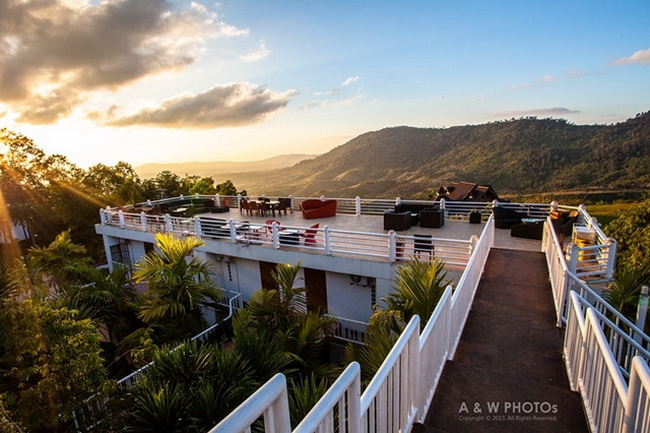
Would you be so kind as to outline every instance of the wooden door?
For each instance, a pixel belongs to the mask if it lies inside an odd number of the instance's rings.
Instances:
[[[327,311],[328,306],[327,301],[327,294],[326,275],[325,271],[313,269],[304,268],[305,286],[308,289],[306,298],[308,310],[316,310]]]

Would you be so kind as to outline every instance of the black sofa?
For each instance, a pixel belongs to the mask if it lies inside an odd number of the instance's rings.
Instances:
[[[425,204],[405,203],[403,202],[393,208],[396,213],[406,212],[410,212],[411,216],[411,225],[419,225],[419,214],[422,210],[427,208],[431,208],[433,206],[430,204]]]
[[[543,221],[534,221],[536,222],[521,223],[512,225],[511,230],[511,236],[514,237],[524,238],[538,240],[542,240],[543,237],[544,223]]]
[[[570,211],[551,211],[551,220],[554,228],[557,234],[565,236],[571,236],[573,231],[573,226],[578,222],[579,216],[579,211],[575,210]]]
[[[213,213],[228,212],[229,208],[226,206],[216,206],[213,199],[195,198],[182,198],[159,203],[161,214],[174,212],[174,210],[183,207],[187,209],[185,216],[191,216],[202,213]]]
[[[419,223],[420,227],[431,228],[438,228],[442,227],[445,223],[445,218],[443,209],[436,208],[425,208],[419,212]]]
[[[384,212],[384,230],[392,230],[399,231],[408,230],[412,225],[412,214],[408,211],[399,212],[389,211]]]
[[[519,211],[501,206],[493,207],[493,212],[495,223],[495,228],[510,229],[513,225],[522,223],[522,218],[526,218],[529,216],[525,210]]]

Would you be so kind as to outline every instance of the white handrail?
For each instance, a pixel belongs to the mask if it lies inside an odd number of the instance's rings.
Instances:
[[[238,433],[249,432],[252,425],[260,416],[264,415],[264,420],[265,430],[272,433],[288,433],[291,431],[286,383],[286,377],[279,372],[218,424],[208,432],[211,433]]]
[[[414,420],[417,412],[418,386],[416,377],[418,373],[419,355],[419,318],[416,314],[409,322],[397,341],[362,395],[360,402],[363,431],[391,432],[408,431]]]
[[[360,365],[356,362],[352,362],[337,379],[323,396],[293,431],[293,433],[308,433],[324,431],[361,432],[360,417]],[[334,416],[334,407],[338,407],[337,416]]]

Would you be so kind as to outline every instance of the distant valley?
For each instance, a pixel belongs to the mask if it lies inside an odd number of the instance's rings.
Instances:
[[[263,161],[242,165],[188,165],[187,173],[213,176],[218,183],[230,178],[238,188],[257,194],[344,197],[421,197],[451,181],[468,181],[493,185],[500,194],[532,194],[581,189],[615,190],[626,189],[648,189],[650,185],[650,113],[644,113],[626,121],[611,125],[574,125],[562,119],[523,118],[485,124],[438,128],[393,127],[363,134],[320,156],[292,155],[297,159],[279,159],[274,167],[264,167]]]
[[[135,167],[136,171],[141,178],[151,178],[156,176],[160,172],[164,170],[168,170],[180,176],[187,174],[194,175],[199,175],[203,177],[212,177],[219,182],[225,174],[272,170],[289,167],[294,165],[299,162],[305,160],[314,158],[318,155],[304,154],[290,154],[288,155],[282,155],[262,160],[242,162],[226,161],[198,162],[174,163],[148,163]]]

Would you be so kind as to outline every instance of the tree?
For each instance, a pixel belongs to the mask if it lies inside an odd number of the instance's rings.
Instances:
[[[136,264],[134,278],[137,283],[146,282],[148,291],[139,313],[139,318],[156,331],[157,342],[174,341],[188,337],[201,331],[207,324],[204,318],[203,309],[214,306],[220,297],[220,291],[210,279],[208,264],[195,257],[188,260],[185,258],[195,249],[205,244],[201,239],[193,237],[179,239],[170,234],[158,233],[156,237],[156,244],[160,253],[153,251],[146,255],[143,260]]]
[[[189,190],[189,194],[212,195],[216,194],[217,189],[214,185],[214,181],[212,177],[204,177],[196,180],[191,186]]]
[[[133,203],[143,200],[141,182],[139,177],[131,165],[121,161],[112,167],[100,163],[90,167],[85,173],[83,179],[83,184],[92,189],[96,194],[100,194],[108,197],[110,201],[116,204]]]
[[[227,350],[217,345],[206,345],[195,341],[185,343],[173,351],[167,346],[157,350],[153,357],[154,362],[147,375],[132,389],[131,393],[124,396],[124,406],[129,408],[124,419],[119,427],[124,431],[133,432],[167,432],[206,431],[211,428],[227,415],[252,393],[261,384],[252,378],[248,361],[235,352]]]
[[[85,284],[68,287],[66,295],[71,301],[72,305],[80,305],[91,310],[93,316],[99,324],[105,327],[107,340],[114,345],[118,345],[124,338],[136,329],[144,325],[137,317],[139,295],[133,282],[130,277],[130,267],[119,264],[114,267],[112,272],[108,274],[104,271],[90,266],[82,267],[79,274]]]
[[[375,314],[387,314],[395,316],[406,325],[416,313],[420,318],[421,329],[423,329],[436,307],[450,280],[446,280],[447,273],[444,269],[444,262],[436,259],[430,262],[422,262],[416,259],[399,268],[393,292],[389,293],[383,300],[386,306],[379,309]]]
[[[334,374],[333,369],[324,360],[323,350],[326,338],[332,334],[332,329],[335,319],[327,315],[325,311],[306,311],[305,292],[309,289],[304,287],[296,287],[301,264],[294,265],[288,264],[278,264],[272,275],[279,289],[260,289],[249,298],[247,307],[237,313],[233,323],[235,350],[246,350],[246,355],[255,356],[254,352],[261,353],[259,347],[254,350],[249,349],[257,344],[276,347],[275,352],[282,355],[273,362],[280,364],[288,357],[292,362],[286,366],[302,374],[314,373],[320,376],[328,377]],[[260,358],[260,363],[267,364],[270,358]]]
[[[650,261],[650,198],[639,205],[624,212],[619,216],[608,224],[607,229],[609,234],[618,241],[617,257],[617,269],[628,268],[633,269],[645,267]]]
[[[346,348],[345,360],[349,362],[356,361],[360,363],[362,374],[362,379],[367,382],[373,377],[394,345],[402,331],[414,315],[419,315],[421,330],[425,327],[450,281],[446,279],[447,273],[444,269],[444,262],[437,260],[430,262],[423,262],[416,260],[400,266],[393,289],[384,300],[385,305],[377,310],[373,315],[364,336],[364,345],[356,345],[349,344]]]
[[[25,263],[28,268],[34,269],[37,273],[41,273],[53,290],[59,290],[63,289],[65,285],[78,281],[81,268],[88,266],[90,262],[90,258],[86,256],[86,250],[84,246],[73,242],[69,231],[63,231],[48,246],[44,247],[33,247],[29,249]]]
[[[165,189],[168,197],[173,197],[178,196],[182,194],[182,183],[181,178],[177,175],[168,170],[160,172],[155,179],[155,183],[158,189]]]
[[[102,358],[97,329],[90,319],[78,319],[76,311],[63,308],[55,308],[28,299],[23,301],[13,299],[4,301],[0,306],[0,372],[3,384],[0,389],[6,407],[17,421],[25,427],[36,431],[51,432],[60,431],[65,424],[71,420],[72,412],[82,406],[86,398],[93,394],[105,384],[106,374]]]
[[[603,293],[603,298],[621,313],[629,319],[635,321],[639,298],[643,286],[650,284],[650,263],[647,263],[645,266],[634,268],[628,266],[617,269],[614,283],[609,285]]]
[[[5,129],[0,129],[0,196],[4,199],[9,216],[3,215],[3,220],[9,218],[14,222],[27,227],[33,244],[44,245],[52,241],[60,231],[70,230],[72,239],[83,239],[92,254],[99,258],[101,249],[99,239],[94,233],[94,225],[98,220],[98,209],[110,203],[105,197],[83,183],[85,174],[83,170],[71,163],[63,155],[47,155],[28,138]]]

